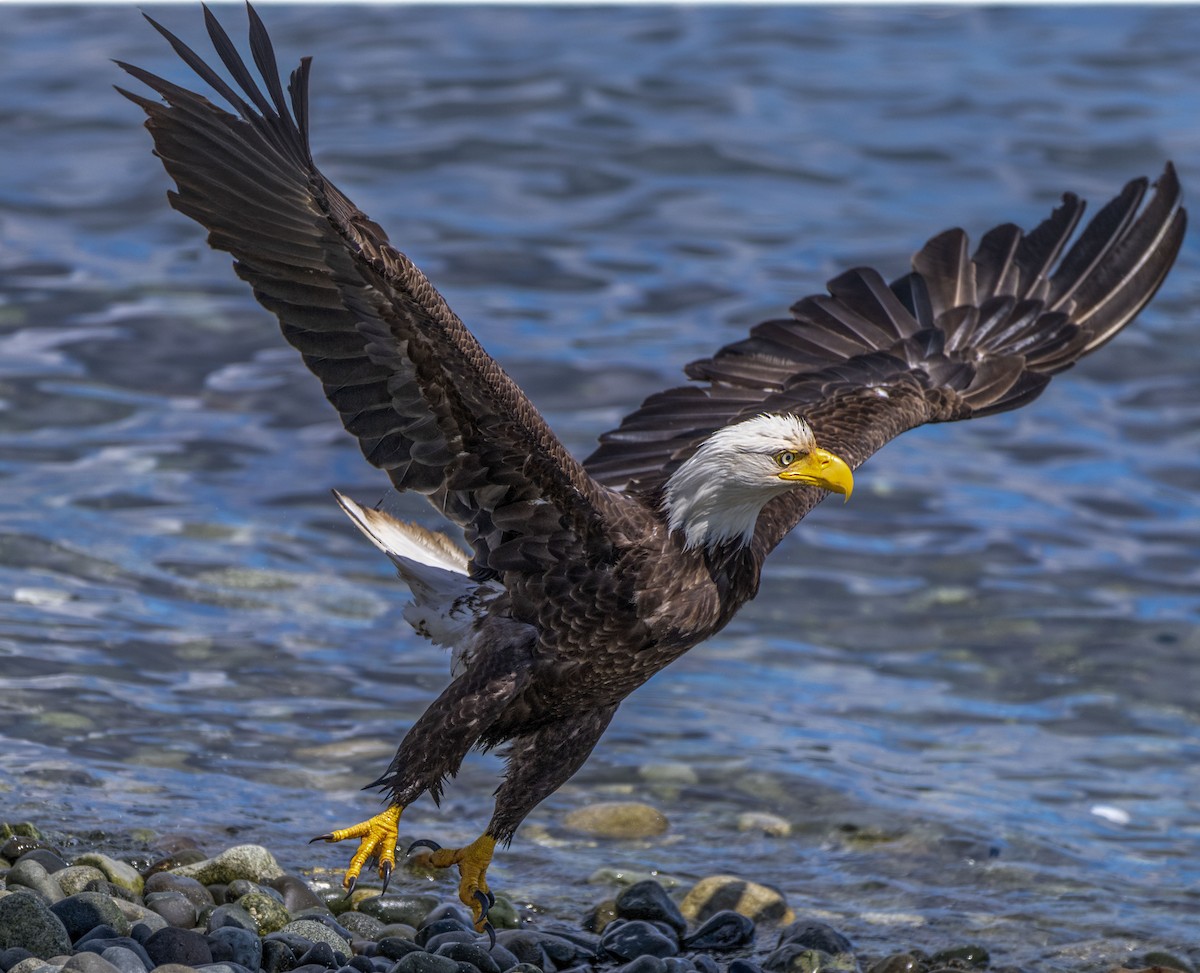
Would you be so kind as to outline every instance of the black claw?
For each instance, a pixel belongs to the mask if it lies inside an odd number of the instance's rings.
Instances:
[[[380,870],[383,880],[381,895],[385,894],[387,890],[393,870],[393,866],[389,863],[385,863],[380,866]]]
[[[489,902],[489,909],[495,905],[496,899],[494,894],[488,889],[487,895]]]
[[[497,939],[494,927],[490,922],[485,921],[483,927],[483,932],[487,934],[489,941],[489,949],[494,948],[497,943]]]
[[[325,834],[319,835],[309,840],[309,844],[315,843],[319,841],[333,842],[333,836],[330,832]]]
[[[357,885],[357,876],[351,876],[346,884],[346,893],[344,897],[344,901],[349,899]]]
[[[441,846],[433,840],[421,838],[414,841],[408,848],[407,853],[410,854],[415,849],[421,847],[427,848],[434,852],[441,851]]]
[[[480,913],[477,922],[481,922],[485,920],[489,910],[494,903],[494,897],[491,896],[490,892],[485,892],[476,888],[473,894],[480,907]]]

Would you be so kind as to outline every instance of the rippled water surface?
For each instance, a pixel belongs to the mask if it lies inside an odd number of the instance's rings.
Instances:
[[[494,869],[495,885],[555,916],[575,917],[607,891],[584,883],[601,866],[659,870],[682,881],[726,871],[778,885],[798,912],[831,921],[867,950],[979,940],[1001,961],[1032,966],[1106,967],[1151,944],[1196,953],[1200,824],[1200,517],[1200,254],[1193,234],[1158,299],[1130,330],[1020,413],[910,433],[870,461],[849,506],[825,504],[775,553],[761,594],[720,637],[697,649],[629,699],[584,771],[539,809]],[[445,680],[446,658],[408,631],[388,564],[343,521],[327,493],[334,486],[372,503],[385,493],[292,351],[197,227],[171,210],[137,110],[113,93],[117,57],[184,81],[187,72],[132,8],[5,7],[0,49],[0,818],[31,818],[58,835],[182,830],[218,847],[232,837],[269,844],[292,868],[341,865],[343,850],[302,845],[308,836],[372,813],[376,797],[359,791]],[[923,240],[944,227],[1036,222],[1068,188],[1097,202],[1173,157],[1188,190],[1200,186],[1200,8],[672,8],[267,8],[282,63],[314,53],[314,140],[320,165],[418,261],[579,455],[646,394],[678,381],[679,369],[853,264],[870,263],[894,277]],[[561,828],[568,810],[616,794],[654,802],[672,820],[668,837],[644,843],[589,844]],[[405,815],[411,833],[469,839],[488,817],[498,761],[471,758],[440,812],[424,801]],[[785,840],[738,833],[741,811],[782,814],[795,828]],[[160,17],[202,47],[199,8],[165,7]]]

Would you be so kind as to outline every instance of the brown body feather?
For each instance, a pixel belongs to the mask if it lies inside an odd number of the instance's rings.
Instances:
[[[665,521],[661,498],[668,478],[716,429],[761,412],[787,412],[806,417],[819,442],[856,467],[889,440],[914,426],[1012,409],[1035,398],[1053,375],[1114,336],[1151,298],[1174,260],[1186,221],[1174,172],[1169,165],[1145,207],[1146,180],[1131,181],[1062,256],[1084,207],[1073,195],[1031,234],[1006,224],[987,233],[972,257],[961,229],[933,238],[913,259],[913,272],[889,285],[873,269],[852,270],[792,307],[792,318],[759,324],[747,338],[686,367],[695,384],[653,395],[580,464],[565,449],[524,394],[483,349],[421,272],[318,170],[311,158],[307,126],[308,59],[293,74],[285,97],[266,29],[250,9],[250,46],[265,92],[207,9],[208,31],[237,91],[169,32],[155,24],[181,56],[235,111],[222,110],[198,94],[126,64],[120,66],[161,95],[162,102],[123,92],[145,110],[157,153],[177,186],[171,205],[208,228],[210,244],[233,254],[236,268],[317,377],[368,461],[386,472],[397,489],[418,491],[465,533],[472,577],[503,586],[477,621],[488,646],[416,722],[381,779],[399,805],[439,791],[472,746],[509,743],[508,770],[488,832],[506,841],[529,810],[578,770],[625,696],[689,648],[718,631],[757,590],[763,558],[824,495],[820,489],[801,486],[765,505],[750,544],[687,550]]]

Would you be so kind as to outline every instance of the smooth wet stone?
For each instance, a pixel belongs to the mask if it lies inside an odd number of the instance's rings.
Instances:
[[[261,969],[267,973],[288,973],[296,967],[296,957],[286,943],[276,940],[264,939],[261,944],[262,950]]]
[[[99,853],[87,853],[77,857],[73,863],[77,865],[90,865],[100,870],[108,881],[127,890],[135,895],[141,895],[144,887],[144,881],[139,873],[133,866]]]
[[[1153,950],[1143,955],[1139,962],[1141,966],[1152,969],[1158,967],[1170,971],[1178,970],[1182,973],[1194,973],[1194,967],[1186,961],[1171,953],[1160,950]],[[973,966],[978,967],[982,965],[967,958],[966,962]],[[982,947],[973,946],[962,948],[971,950],[982,949]],[[944,952],[953,952],[951,949]],[[986,962],[981,966],[987,966]]]
[[[129,947],[113,945],[104,949],[100,954],[103,958],[117,968],[120,973],[146,973],[153,965],[147,956],[145,960]]]
[[[852,953],[844,952],[831,954],[823,950],[806,948],[794,942],[777,948],[764,962],[763,967],[767,973],[822,973],[822,971],[845,971],[845,973],[857,973],[859,967]]]
[[[667,973],[668,969],[667,965],[663,958],[652,955],[640,955],[619,969],[619,973]]]
[[[972,967],[981,969],[987,967],[990,962],[990,955],[985,948],[976,944],[970,944],[961,946],[944,949],[934,953],[930,959],[932,965],[948,965]],[[1159,965],[1168,966],[1169,964],[1146,963],[1147,966]]]
[[[144,944],[147,952],[156,965],[171,964],[179,964],[193,967],[212,963],[212,953],[205,936],[198,932],[171,927],[167,927],[152,934]]]
[[[313,919],[299,919],[289,923],[279,931],[286,934],[293,934],[308,940],[314,944],[325,942],[335,952],[347,957],[351,955],[348,940],[340,936],[326,925]]]
[[[678,907],[659,883],[655,881],[642,881],[623,889],[615,899],[615,908],[618,916],[625,919],[664,922],[673,928],[677,934],[681,935],[686,931],[687,922]]]
[[[793,922],[780,930],[777,946],[793,944],[834,954],[851,951],[852,945],[847,938],[827,924],[805,919]]]
[[[97,926],[106,925],[112,928],[118,936],[128,935],[130,925],[111,897],[98,892],[85,891],[62,899],[51,906],[51,911],[58,916],[73,941],[83,936]]]
[[[762,968],[757,964],[751,961],[743,959],[735,959],[730,963],[727,973],[763,973]]]
[[[118,899],[113,902],[130,924],[130,930],[131,936],[134,927],[140,924],[148,928],[147,935],[167,925],[165,919],[143,906],[136,903]]]
[[[19,962],[10,969],[9,973],[58,973],[59,967],[48,963],[44,960],[39,958],[33,957]]]
[[[272,894],[256,889],[243,895],[235,902],[234,909],[239,907],[249,915],[255,924],[257,933],[262,935],[282,929],[292,918],[282,901],[282,896],[271,889]]]
[[[660,835],[666,832],[669,826],[667,818],[657,809],[641,802],[598,802],[572,811],[564,818],[563,825],[573,831],[597,837],[620,839],[646,838]]]
[[[135,902],[140,898],[127,889],[117,885],[103,878],[88,883],[83,891],[99,893],[113,899],[118,899],[128,902]]]
[[[110,950],[126,951],[132,954],[137,961],[139,966],[149,970],[154,964],[142,944],[130,937],[86,937],[75,944],[75,951],[87,951],[96,953],[102,956]]]
[[[21,856],[13,863],[14,867],[26,861],[34,861],[41,865],[48,874],[54,874],[68,867],[65,860],[49,848],[39,847],[30,850]]]
[[[748,833],[757,833],[772,837],[786,837],[792,833],[792,825],[788,820],[778,815],[764,812],[746,812],[739,815],[737,821],[737,828],[739,832]]]
[[[560,970],[579,964],[590,964],[603,957],[604,953],[600,946],[599,937],[567,928],[556,927],[552,931],[540,932],[538,938],[549,959]]]
[[[753,942],[755,933],[755,923],[747,917],[730,910],[724,910],[711,916],[690,936],[683,940],[683,946],[687,949],[709,951],[721,951],[738,949]]]
[[[434,950],[435,955],[447,957],[458,962],[465,962],[476,968],[482,973],[501,973],[501,968],[495,958],[491,956],[486,948],[476,943],[459,942],[461,943],[448,943]]]
[[[206,927],[209,932],[225,927],[233,927],[258,933],[258,926],[254,917],[238,903],[227,903],[215,907],[209,916]]]
[[[66,868],[54,873],[54,879],[64,896],[69,896],[86,890],[91,883],[105,880],[105,876],[99,869],[89,865],[71,865]]]
[[[206,937],[211,951],[214,962],[230,962],[255,971],[260,968],[263,953],[261,940],[254,932],[236,927],[226,926],[214,930]]]
[[[731,875],[716,875],[703,878],[689,891],[680,905],[681,913],[693,921],[703,921],[720,911],[732,910],[757,922],[770,921],[782,921],[789,922],[794,918],[781,893],[772,888]]]
[[[702,954],[693,958],[693,963],[696,969],[701,973],[720,973],[720,967],[712,957]]]
[[[666,957],[663,961],[667,973],[694,973],[696,968],[692,961],[684,957]]]
[[[515,956],[520,963],[543,970],[547,969],[550,965],[549,958],[536,933],[529,930],[516,929],[518,930],[505,930],[497,932],[497,942]]]
[[[147,893],[144,898],[146,907],[161,917],[171,926],[182,928],[191,928],[197,923],[198,911],[194,902],[178,890],[167,890]]]
[[[348,947],[341,951],[336,950],[328,941],[315,942],[311,948],[298,958],[298,963],[300,967],[308,965],[316,965],[328,969],[334,969],[341,965],[348,957],[349,951]]]
[[[203,967],[203,973],[256,973],[253,970],[235,963],[223,962],[217,962]]]
[[[424,947],[431,939],[446,933],[474,932],[463,919],[452,917],[448,917],[426,922],[418,930],[414,941],[420,946]]]
[[[638,769],[639,777],[651,784],[667,787],[685,787],[697,785],[700,780],[699,776],[691,766],[682,762],[659,762],[643,764]]]
[[[342,914],[339,918],[341,925],[356,936],[373,941],[378,940],[385,925],[380,919],[360,912],[351,911]]]
[[[600,945],[603,950],[616,958],[629,961],[642,956],[668,957],[678,954],[678,943],[650,922],[645,920],[637,919],[612,923],[601,937]]]
[[[36,894],[22,892],[14,892],[0,898],[0,949],[23,948],[41,961],[70,952],[71,940],[63,923]]]
[[[422,947],[426,952],[437,953],[441,947],[452,944],[475,943],[481,935],[473,930],[469,930],[444,932],[428,938]]]
[[[616,905],[615,900],[606,899],[593,907],[585,916],[582,922],[582,927],[591,933],[601,934],[608,925],[617,918]]]
[[[323,907],[324,903],[300,877],[290,874],[284,874],[266,881],[269,887],[280,893],[284,907],[293,914],[307,908]]]
[[[395,973],[459,973],[459,964],[456,960],[422,951],[410,953],[399,960],[394,968]]]
[[[30,889],[38,893],[47,903],[54,904],[65,897],[59,885],[50,875],[42,864],[32,858],[26,857],[23,861],[12,866],[6,874],[5,879],[10,890],[18,886]]]
[[[82,952],[72,955],[62,967],[65,973],[119,973],[117,968],[98,954],[90,952]]]
[[[30,951],[21,947],[9,947],[11,948],[0,949],[0,970],[7,971],[23,960],[32,958],[36,959]]]
[[[203,885],[228,884],[238,879],[248,879],[254,882],[266,883],[285,874],[269,850],[258,845],[248,844],[233,847],[212,858],[190,865],[182,866],[174,870],[173,874],[196,879]]]
[[[436,896],[417,894],[389,894],[368,898],[359,904],[358,911],[378,919],[386,924],[401,923],[416,927],[420,927],[432,910],[438,906],[440,900]]]
[[[61,855],[60,851],[43,837],[41,833],[35,826],[28,822],[12,823],[0,822],[0,837],[5,839],[0,848],[0,857],[13,863],[24,854],[36,848],[44,848]]]
[[[226,901],[233,902],[250,893],[257,892],[267,894],[282,905],[282,895],[268,885],[262,884],[245,879],[236,879],[227,885],[226,894]]]
[[[145,881],[144,895],[165,891],[174,891],[184,895],[191,901],[198,911],[204,908],[215,904],[211,894],[203,884],[193,878],[177,875],[167,872],[161,872],[151,876]]]
[[[502,894],[494,894],[495,900],[488,913],[488,919],[496,930],[521,927],[521,920],[516,905],[509,898]]]
[[[396,937],[383,937],[377,941],[376,947],[377,955],[393,961],[397,961],[412,952],[422,951],[420,947],[413,941]]]
[[[922,973],[929,968],[928,959],[924,954],[916,952],[904,952],[889,955],[873,964],[869,968],[868,973]]]

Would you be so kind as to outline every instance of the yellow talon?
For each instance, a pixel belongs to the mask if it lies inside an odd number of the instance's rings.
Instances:
[[[429,858],[429,864],[438,868],[457,866],[460,874],[459,899],[472,910],[476,931],[488,931],[491,925],[487,923],[487,911],[494,900],[489,890],[486,878],[486,872],[493,858],[496,840],[485,833],[469,845],[459,849],[440,848],[433,851]]]
[[[385,891],[396,861],[396,845],[398,837],[398,825],[403,808],[394,804],[378,815],[345,829],[339,829],[313,839],[334,842],[355,838],[360,839],[360,843],[347,868],[342,884],[349,892],[353,891],[363,867],[372,857],[377,859],[380,876],[383,880]]]

